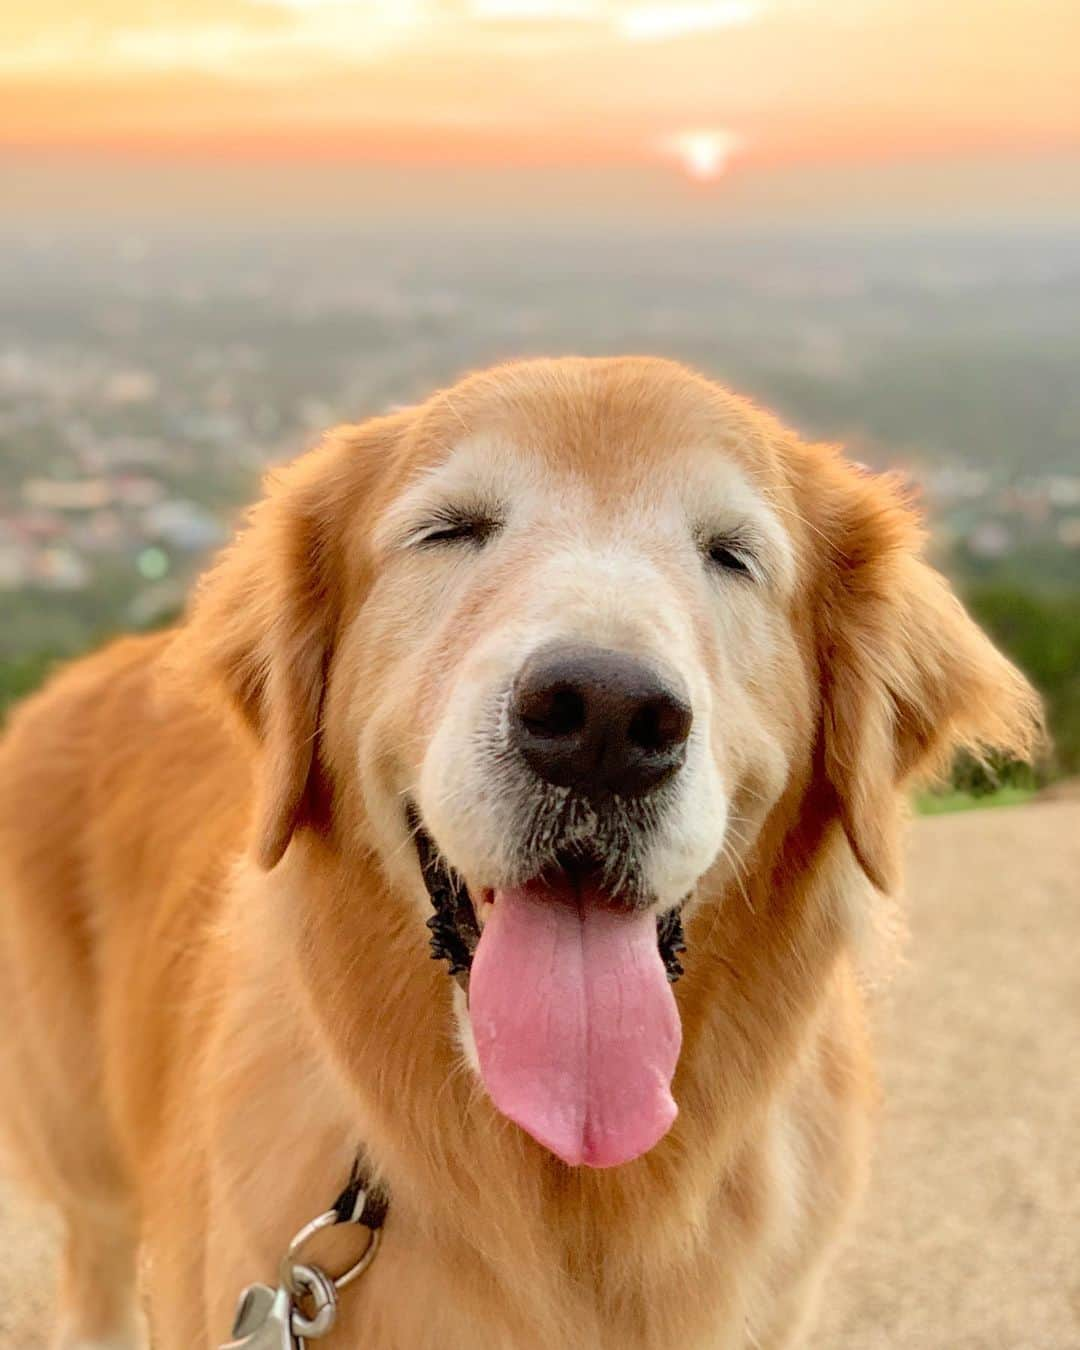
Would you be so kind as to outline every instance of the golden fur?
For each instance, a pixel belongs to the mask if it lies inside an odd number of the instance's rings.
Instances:
[[[187,619],[174,633],[121,641],[63,671],[14,715],[0,751],[0,970],[6,1014],[0,1040],[0,1136],[23,1179],[63,1212],[67,1233],[57,1337],[65,1347],[134,1345],[130,1305],[135,1252],[155,1347],[188,1350],[225,1340],[239,1288],[273,1275],[288,1236],[336,1195],[361,1140],[393,1194],[383,1248],[367,1275],[342,1298],[342,1320],[325,1344],[388,1350],[660,1350],[797,1344],[808,1324],[830,1251],[860,1188],[874,1090],[852,960],[859,925],[897,882],[902,788],[965,745],[1028,752],[1039,725],[1035,698],[920,557],[918,523],[893,484],[852,467],[832,448],[804,444],[765,414],[669,362],[631,360],[532,362],[479,375],[421,407],[338,431],[275,477],[244,532],[204,578]],[[570,505],[600,526],[631,492],[676,473],[692,448],[738,464],[779,513],[794,567],[790,589],[746,630],[772,632],[769,668],[740,674],[739,699],[782,751],[783,772],[770,788],[726,764],[747,829],[700,885],[678,997],[685,1042],[673,1090],[681,1111],[672,1132],[645,1158],[611,1171],[570,1170],[496,1114],[464,1061],[453,1030],[452,983],[428,954],[423,915],[369,813],[370,793],[412,782],[461,662],[528,595],[531,549],[513,553],[448,606],[444,593],[373,544],[378,525],[417,477],[481,431],[507,454],[568,474]],[[709,620],[692,582],[671,561],[668,574],[700,636]],[[733,678],[712,648],[702,658],[714,688]]]

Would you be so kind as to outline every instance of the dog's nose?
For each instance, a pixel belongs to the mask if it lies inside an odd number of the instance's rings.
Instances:
[[[549,784],[570,788],[592,798],[612,794],[629,797],[641,796],[668,779],[683,764],[693,715],[685,692],[650,666],[626,654],[597,647],[564,647],[542,650],[527,661],[514,686],[511,711],[511,735],[513,743],[536,774]]]

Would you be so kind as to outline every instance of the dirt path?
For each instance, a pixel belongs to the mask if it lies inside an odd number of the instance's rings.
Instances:
[[[815,1346],[840,1350],[1072,1350],[1080,1346],[1080,800],[1072,799],[918,821],[908,874],[911,935],[904,964],[878,1017],[878,1043],[885,1098],[872,1185],[861,1221],[828,1287]]]
[[[1080,800],[921,820],[915,828],[909,874],[911,936],[906,961],[877,1012],[881,1072],[886,1095],[872,1187],[862,1219],[826,1290],[822,1320],[811,1344],[821,1350],[1076,1350],[1080,1336]],[[49,1225],[5,1191],[0,1196],[0,1347],[35,1350],[45,1344],[49,1282],[46,1258],[53,1239]]]

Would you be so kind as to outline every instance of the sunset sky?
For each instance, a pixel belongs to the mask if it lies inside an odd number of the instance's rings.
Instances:
[[[145,0],[7,0],[0,8],[0,148],[12,152],[151,155],[157,162],[186,159],[359,161],[377,165],[670,167],[691,180],[715,183],[737,169],[768,171],[787,166],[1041,159],[1077,164],[1080,153],[1080,4],[1075,0],[388,0],[190,0],[169,4]]]

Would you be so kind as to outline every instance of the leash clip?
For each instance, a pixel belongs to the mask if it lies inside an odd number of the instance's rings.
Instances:
[[[241,1295],[234,1321],[231,1338],[220,1350],[305,1350],[308,1341],[322,1336],[333,1327],[337,1312],[337,1291],[333,1282],[318,1267],[297,1265],[290,1269],[290,1281],[297,1292],[281,1284],[275,1289],[263,1284],[252,1284]]]
[[[336,1323],[339,1293],[365,1272],[378,1251],[386,1208],[385,1194],[364,1184],[356,1168],[347,1187],[333,1207],[305,1225],[291,1240],[280,1265],[278,1287],[261,1284],[249,1285],[240,1296],[230,1338],[219,1350],[304,1350],[308,1342],[325,1336]],[[339,1276],[331,1276],[319,1266],[301,1260],[304,1247],[319,1233],[330,1227],[352,1223],[370,1228],[369,1241],[359,1259]]]

